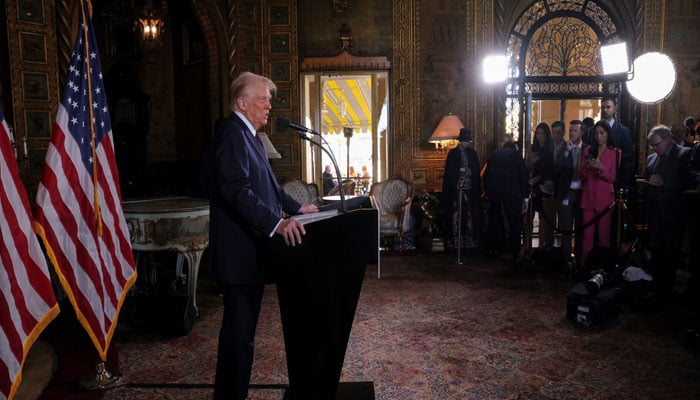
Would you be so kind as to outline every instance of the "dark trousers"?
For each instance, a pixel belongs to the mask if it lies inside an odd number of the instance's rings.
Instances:
[[[506,220],[509,228],[509,247],[514,260],[519,259],[521,248],[522,212],[522,204],[514,197],[510,197],[502,200],[495,199],[490,200],[488,227],[488,232],[489,246],[495,250],[498,246],[499,233],[504,230],[502,226],[503,217],[501,213],[505,213]]]
[[[674,286],[676,272],[682,261],[682,242],[685,231],[686,215],[678,210],[667,215],[662,215],[661,206],[656,200],[650,200],[647,207],[650,212],[648,217],[649,233],[649,238],[652,252],[651,255],[651,261],[652,275],[656,284],[658,291],[663,294],[670,294]]]
[[[561,200],[558,213],[559,229],[561,232],[561,246],[562,254],[567,262],[570,258],[572,253],[572,231],[581,225],[582,214],[579,206],[581,190],[569,190],[566,198]],[[581,234],[574,234],[574,252],[576,258],[580,258],[581,252]]]
[[[214,398],[216,400],[244,400],[248,395],[249,384],[252,368],[254,352],[254,338],[264,290],[264,285],[240,285],[229,284],[221,286],[224,304],[224,309],[221,328],[219,335]]]

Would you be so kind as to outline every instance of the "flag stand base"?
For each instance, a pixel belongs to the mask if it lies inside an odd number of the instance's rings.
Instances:
[[[81,379],[78,384],[82,389],[91,390],[110,389],[122,385],[122,375],[118,372],[114,373],[107,371],[104,362],[98,362],[95,367],[95,372]]]

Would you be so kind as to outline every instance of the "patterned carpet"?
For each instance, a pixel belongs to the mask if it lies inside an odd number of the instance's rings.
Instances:
[[[562,273],[531,264],[514,271],[507,262],[471,256],[458,266],[452,256],[411,254],[402,256],[381,256],[382,278],[377,280],[376,266],[368,266],[340,381],[373,381],[377,400],[466,399],[700,399],[700,363],[696,353],[682,346],[683,330],[699,322],[696,315],[689,314],[677,306],[650,306],[626,309],[605,329],[582,329],[565,318],[565,294],[572,285]],[[201,316],[188,336],[174,337],[149,332],[125,310],[107,364],[109,369],[122,371],[126,385],[103,392],[85,392],[76,388],[75,381],[91,371],[94,361],[87,342],[78,329],[63,329],[50,335],[59,355],[59,371],[41,399],[207,399],[211,398],[218,329],[221,316],[221,301],[209,280],[202,277],[197,299]],[[274,287],[267,287],[257,337],[252,383],[262,385],[250,391],[254,400],[282,400],[283,390],[275,386],[287,383],[280,319]]]

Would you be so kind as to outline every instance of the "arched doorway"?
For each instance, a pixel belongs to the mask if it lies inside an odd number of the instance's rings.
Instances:
[[[621,83],[607,80],[603,75],[600,57],[600,46],[625,40],[625,36],[605,5],[595,1],[579,2],[549,0],[533,2],[519,17],[508,34],[507,51],[510,74],[506,87],[506,132],[512,134],[526,150],[532,140],[531,133],[539,122],[567,121],[589,117],[600,119],[600,99],[605,96],[621,97]]]

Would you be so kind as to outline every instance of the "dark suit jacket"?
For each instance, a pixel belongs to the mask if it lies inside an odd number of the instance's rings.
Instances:
[[[689,170],[691,182],[690,182],[692,190],[696,185],[700,185],[700,143],[697,143],[692,147],[689,165]]]
[[[281,218],[281,210],[291,214],[297,213],[301,205],[284,192],[276,180],[266,155],[243,121],[232,112],[229,117],[220,124],[208,153],[208,163],[210,194],[210,231],[209,244],[211,276],[217,281],[228,284],[260,284],[268,281],[266,274],[258,265],[258,253]]]
[[[551,179],[554,181],[555,185],[554,197],[558,199],[565,199],[568,193],[571,183],[575,176],[578,177],[578,171],[574,171],[574,166],[572,153],[566,151],[566,146],[562,146],[556,156],[554,162],[554,171]],[[582,143],[581,146],[581,158],[583,158],[584,151],[589,145]]]
[[[520,153],[515,148],[509,147],[505,147],[491,154],[488,160],[484,174],[484,184],[489,200],[497,202],[517,200],[517,204],[521,204],[529,194],[529,187],[527,169],[524,161]]]
[[[451,211],[453,200],[457,198],[457,187],[460,174],[461,162],[461,156],[459,146],[450,150],[446,159],[442,189],[443,195],[443,209],[447,210],[447,215]],[[481,189],[480,166],[478,155],[474,149],[470,147],[466,148],[468,161],[471,172],[471,189],[468,194],[469,200],[476,200],[480,198],[481,194]]]
[[[612,134],[611,136],[615,145],[615,147],[621,150],[622,154],[621,164],[624,165],[631,163],[634,158],[634,147],[631,136],[630,130],[625,126],[615,120],[614,126],[611,128]]]
[[[658,201],[659,210],[649,210],[652,212],[658,212],[665,216],[669,217],[680,216],[682,213],[682,192],[688,188],[691,183],[689,169],[689,163],[691,155],[691,149],[687,147],[683,147],[673,143],[661,170],[658,174],[663,180],[663,185],[659,187],[653,186],[647,186],[647,195],[650,200]],[[657,174],[657,165],[662,158],[655,152],[647,157],[644,178],[648,180],[651,175]]]

